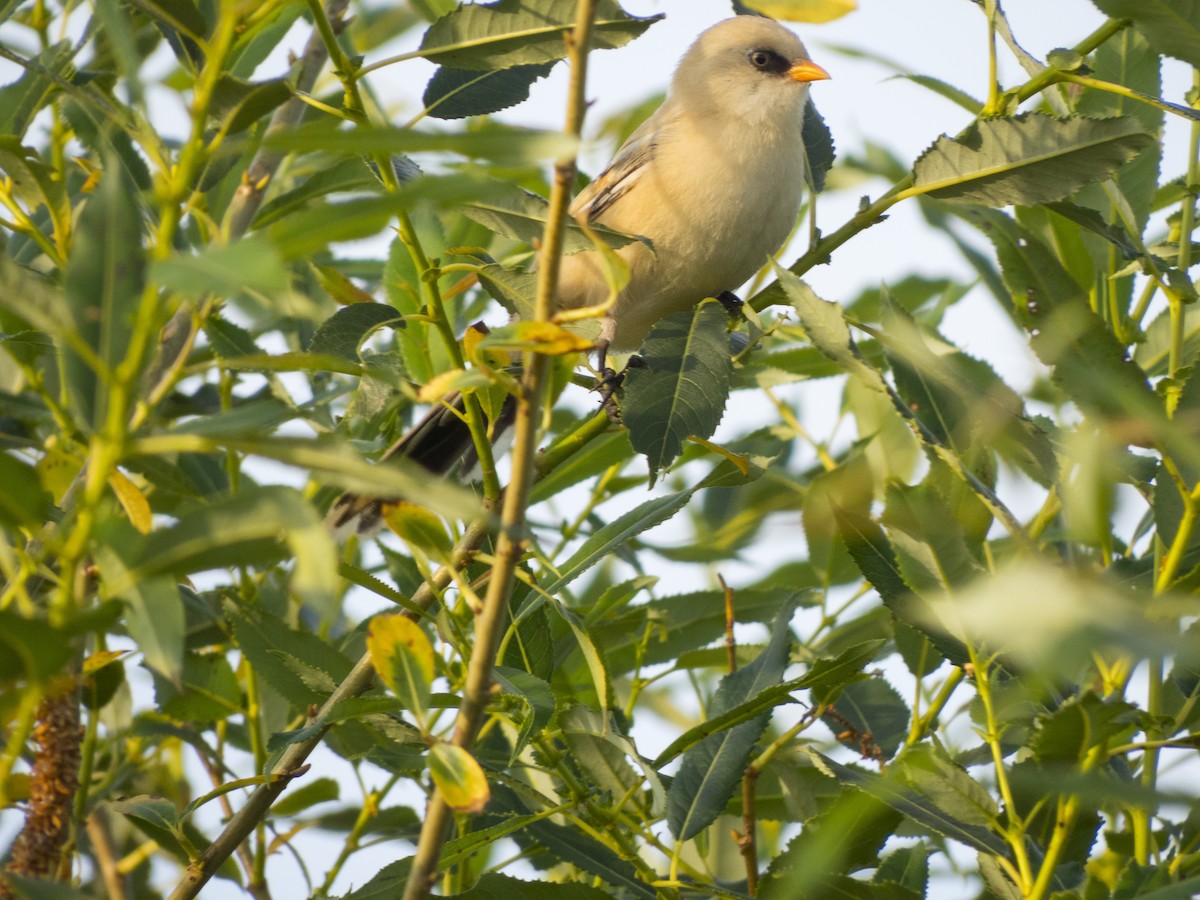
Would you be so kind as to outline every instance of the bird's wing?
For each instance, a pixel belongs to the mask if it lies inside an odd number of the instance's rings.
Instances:
[[[658,116],[653,116],[636,129],[622,146],[608,166],[588,185],[577,195],[570,208],[570,214],[576,218],[584,215],[589,222],[595,221],[603,212],[630,190],[646,169],[655,156],[659,134]]]

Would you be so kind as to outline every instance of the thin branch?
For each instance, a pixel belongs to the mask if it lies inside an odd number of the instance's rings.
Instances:
[[[244,176],[227,211],[224,222],[224,230],[228,238],[237,238],[248,230],[261,205],[270,182],[286,154],[285,150],[268,145],[267,137],[295,128],[303,116],[307,105],[301,96],[312,91],[319,74],[328,58],[328,52],[324,38],[319,29],[314,28],[301,57],[298,76],[294,88],[296,95],[276,110],[264,135],[264,142]],[[325,9],[326,19],[332,23],[336,32],[345,26],[343,17],[350,0],[328,0]]]
[[[481,725],[490,691],[492,672],[505,621],[516,570],[526,542],[526,509],[535,475],[536,445],[547,397],[549,356],[526,352],[515,426],[511,479],[505,492],[501,526],[495,554],[496,561],[482,610],[476,621],[476,642],[471,657],[452,742],[469,751]],[[577,165],[573,154],[556,162],[545,233],[534,315],[534,321],[547,322],[554,315],[564,227]],[[439,791],[435,790],[430,799],[403,898],[413,900],[427,896],[437,873],[438,862],[449,831],[452,812]],[[586,109],[585,91],[587,59],[596,0],[579,0],[574,31],[568,36],[568,53],[571,64],[571,80],[564,132],[578,139]]]

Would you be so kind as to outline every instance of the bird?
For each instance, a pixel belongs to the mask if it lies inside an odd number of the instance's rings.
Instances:
[[[599,370],[607,374],[607,353],[635,351],[657,320],[733,290],[752,277],[785,242],[798,218],[805,183],[806,161],[802,133],[810,83],[831,77],[810,58],[800,39],[773,19],[747,14],[724,20],[702,32],[680,60],[663,104],[630,135],[604,170],[576,196],[568,212],[575,218],[641,237],[616,251],[629,267],[629,281],[603,316],[596,344]],[[475,452],[463,418],[463,397],[457,393],[444,399],[383,454],[382,460],[399,456],[411,458],[438,476],[472,467]],[[563,257],[557,289],[557,303],[563,310],[604,305],[610,295],[598,252],[586,250]],[[335,500],[326,521],[341,533],[351,526],[367,532],[381,522],[381,500],[349,493]],[[499,435],[514,419],[515,399],[509,396],[491,430]]]
[[[629,267],[629,280],[601,322],[597,346],[602,371],[607,351],[635,351],[657,320],[742,286],[781,247],[797,222],[805,184],[806,161],[802,131],[811,83],[831,77],[825,69],[813,62],[800,38],[774,20],[754,15],[741,15],[721,21],[701,33],[678,63],[665,101],[620,147],[609,165],[572,201],[571,216],[646,239],[631,242],[617,251]],[[586,251],[565,256],[561,263],[557,303],[564,309],[601,306],[610,297],[598,252]]]

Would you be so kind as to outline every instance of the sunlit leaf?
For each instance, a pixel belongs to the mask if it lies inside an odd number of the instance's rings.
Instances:
[[[739,4],[772,18],[796,22],[813,23],[826,23],[842,17],[857,9],[857,0],[738,0]]]
[[[412,619],[402,615],[378,615],[370,620],[367,633],[367,648],[376,672],[390,690],[398,696],[420,721],[424,719],[429,707],[431,685],[434,677],[434,650],[423,630]]]
[[[576,8],[574,0],[543,0],[534,9],[519,0],[499,0],[495,3],[463,5],[434,23],[426,32],[421,44],[421,55],[437,64],[461,68],[486,70],[557,61],[568,55],[564,35],[574,27]],[[663,16],[634,17],[624,13],[614,0],[599,0],[592,28],[591,49],[618,48],[639,35]]]
[[[430,773],[441,796],[450,808],[459,813],[480,813],[487,804],[490,797],[490,791],[485,773],[480,765],[470,753],[459,747],[439,742],[432,747],[429,757]]]
[[[1056,119],[1040,114],[1028,114],[1012,118],[994,118],[977,121],[968,135],[958,139],[941,136],[914,164],[915,189],[938,199],[995,206],[1030,205],[1061,200],[1083,185],[1101,180],[1156,141],[1136,119],[1126,117],[1103,119],[1074,118]]]

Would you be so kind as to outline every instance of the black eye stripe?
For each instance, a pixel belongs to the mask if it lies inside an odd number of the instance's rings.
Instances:
[[[766,48],[756,48],[747,55],[752,66],[762,71],[773,74],[782,74],[788,71],[791,66],[790,62],[777,52]]]

